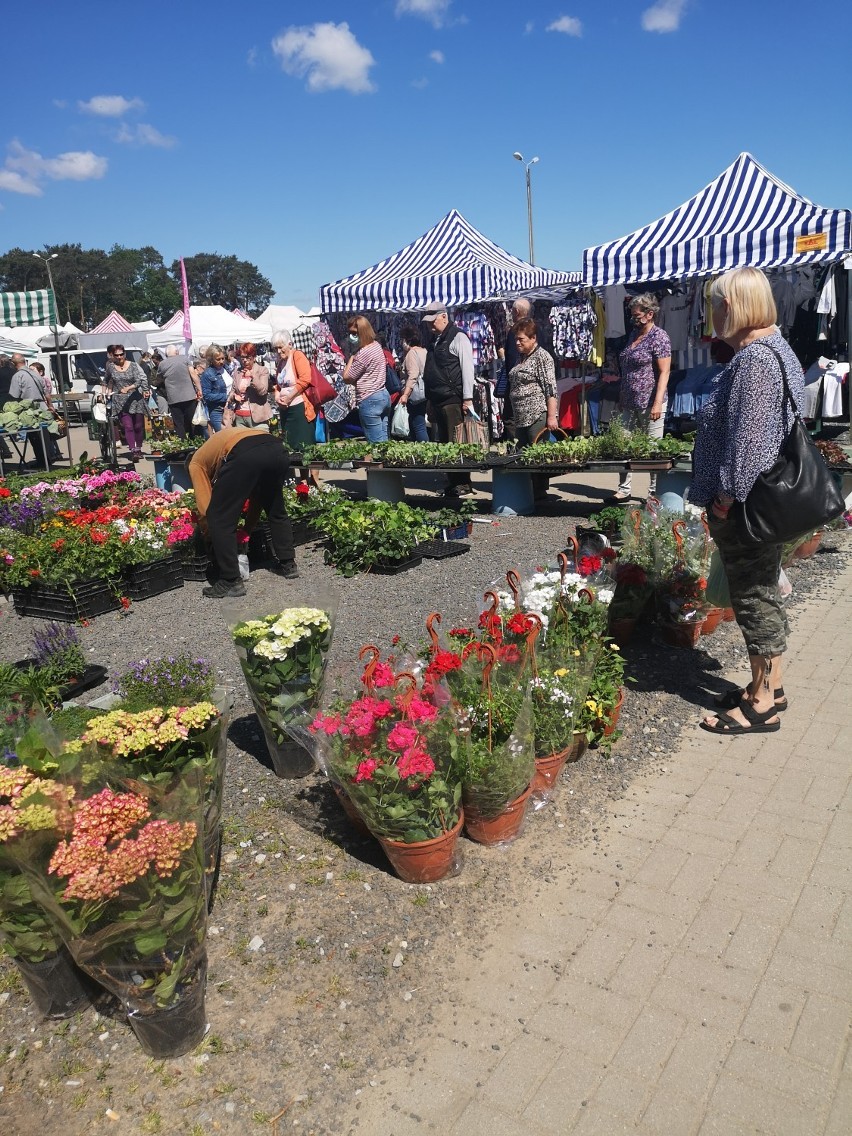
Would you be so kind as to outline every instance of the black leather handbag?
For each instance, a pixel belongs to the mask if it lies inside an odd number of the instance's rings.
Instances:
[[[735,504],[734,515],[740,539],[747,543],[785,543],[814,531],[844,513],[845,503],[838,485],[803,423],[790,392],[784,360],[776,350],[765,344],[779,362],[784,390],[782,412],[787,401],[794,419],[792,427],[778,458],[770,469],[759,475],[745,502]]]

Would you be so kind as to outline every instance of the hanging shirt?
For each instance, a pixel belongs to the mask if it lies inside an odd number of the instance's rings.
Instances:
[[[626,330],[624,305],[626,297],[626,290],[622,284],[605,287],[603,291],[607,338],[618,338],[624,335]]]

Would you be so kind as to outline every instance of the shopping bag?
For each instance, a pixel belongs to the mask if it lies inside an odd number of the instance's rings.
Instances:
[[[315,420],[315,443],[325,443],[327,440],[327,434],[324,416],[322,413],[318,413]]]
[[[208,416],[203,402],[199,400],[196,405],[196,407],[191,421],[193,426],[206,426],[208,423]]]
[[[489,444],[488,433],[486,425],[474,412],[469,411],[464,414],[463,421],[455,427],[454,442],[458,444],[473,444],[487,450]]]
[[[707,576],[706,599],[707,603],[715,607],[728,608],[731,604],[727,578],[718,549],[714,548],[711,555],[709,568]]]
[[[335,399],[338,393],[334,387],[319,370],[314,362],[310,362],[311,380],[303,395],[317,411],[325,403]]]
[[[409,416],[406,405],[400,403],[396,405],[391,421],[391,426],[390,433],[393,438],[408,439],[410,431]]]

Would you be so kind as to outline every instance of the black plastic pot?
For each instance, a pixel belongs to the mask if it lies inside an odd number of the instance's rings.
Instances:
[[[18,957],[14,960],[36,1008],[46,1019],[57,1020],[67,1018],[89,1007],[103,991],[93,980],[77,967],[63,946],[58,953],[38,962],[30,962]]]

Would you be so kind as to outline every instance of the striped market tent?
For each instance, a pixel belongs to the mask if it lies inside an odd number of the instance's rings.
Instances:
[[[107,317],[104,318],[101,323],[92,329],[90,334],[121,333],[132,332],[134,329],[131,323],[129,322],[115,310],[112,310]]]
[[[14,354],[20,354],[28,358],[34,358],[39,354],[39,349],[32,345],[23,343],[0,335],[0,354],[5,354],[11,356]]]
[[[57,320],[52,291],[48,289],[19,292],[0,292],[0,324],[11,327],[38,325],[53,325]]]
[[[581,284],[580,274],[542,269],[513,256],[481,234],[455,209],[430,230],[394,255],[351,276],[323,286],[320,291],[320,308],[326,313],[360,310],[389,311],[416,311],[438,301],[454,307],[562,288],[566,291]]]
[[[715,274],[740,266],[767,268],[833,261],[852,249],[852,211],[819,207],[777,179],[748,153],[744,151],[720,176],[674,211],[622,238],[583,251],[583,280],[594,287]]]

